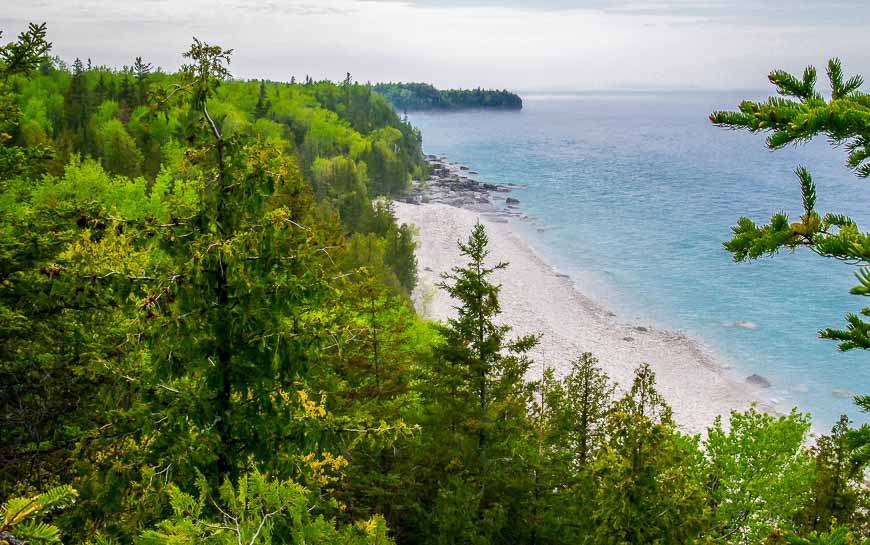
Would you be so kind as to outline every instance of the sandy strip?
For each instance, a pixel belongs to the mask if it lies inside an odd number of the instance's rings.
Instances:
[[[419,205],[395,202],[395,211],[400,222],[414,224],[419,229],[417,254],[419,282],[414,296],[417,309],[425,318],[444,319],[454,314],[453,303],[443,290],[435,288],[441,273],[463,263],[456,244],[459,239],[465,240],[478,219],[485,225],[489,236],[492,263],[505,260],[510,263],[507,270],[497,272],[494,279],[501,284],[502,323],[512,326],[517,335],[539,333],[543,335],[541,344],[534,354],[533,377],[539,376],[542,363],[554,368],[561,377],[570,367],[570,361],[585,350],[598,356],[604,370],[623,387],[630,385],[635,367],[642,362],[648,362],[656,373],[658,388],[673,407],[675,419],[682,430],[692,433],[702,433],[718,415],[728,415],[731,409],[744,410],[757,401],[762,410],[774,411],[761,403],[758,389],[733,376],[696,342],[681,332],[660,329],[647,325],[623,323],[615,315],[580,293],[572,280],[557,273],[536,254],[510,224],[490,221],[473,211],[437,203]]]

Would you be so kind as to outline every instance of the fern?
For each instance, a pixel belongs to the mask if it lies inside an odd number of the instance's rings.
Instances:
[[[60,542],[60,530],[56,527],[36,519],[38,515],[43,515],[50,510],[62,508],[75,501],[77,493],[70,485],[56,487],[31,498],[21,497],[12,498],[4,502],[0,510],[0,536],[10,541],[13,535],[15,540],[38,544],[56,543]]]

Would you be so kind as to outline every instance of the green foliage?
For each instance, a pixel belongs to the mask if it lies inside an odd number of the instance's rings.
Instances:
[[[435,346],[432,360],[422,369],[421,390],[424,411],[423,422],[425,433],[422,446],[425,471],[419,477],[421,503],[416,514],[415,540],[451,543],[517,542],[527,530],[510,525],[525,515],[525,490],[529,490],[529,460],[524,456],[531,433],[527,413],[531,400],[531,390],[522,380],[531,363],[525,355],[537,342],[537,337],[524,337],[508,342],[509,327],[496,324],[494,320],[500,312],[499,287],[489,281],[493,273],[506,267],[505,263],[487,264],[488,240],[484,227],[478,223],[466,242],[459,244],[461,254],[468,259],[466,266],[455,268],[444,276],[443,288],[457,301],[457,315],[439,329],[444,341]]]
[[[236,487],[228,480],[220,487],[217,500],[211,499],[207,483],[202,479],[198,480],[199,493],[196,498],[171,485],[167,489],[174,517],[158,524],[156,528],[145,532],[134,541],[139,545],[183,544],[257,544],[302,543],[386,545],[390,543],[383,520],[377,517],[340,530],[322,517],[310,517],[310,492],[293,481],[270,481],[261,473],[254,471],[239,478]],[[216,519],[206,518],[212,512]]]
[[[287,105],[295,117],[258,120],[269,135],[263,140],[246,118],[245,82],[227,82],[229,51],[195,41],[183,74],[161,75],[138,57],[131,72],[51,64],[18,83],[29,124],[42,133],[13,133],[9,167],[0,178],[0,228],[3,234],[0,304],[0,371],[3,408],[0,485],[5,496],[46,481],[77,482],[82,500],[57,521],[72,538],[126,541],[167,514],[156,485],[172,481],[189,488],[199,472],[213,485],[238,476],[253,460],[271,472],[292,477],[312,491],[314,515],[341,514],[343,542],[358,540],[376,528],[355,514],[387,512],[382,494],[395,489],[386,453],[416,429],[398,408],[409,390],[403,374],[418,351],[406,339],[417,323],[404,300],[387,296],[387,277],[396,293],[407,293],[413,285],[415,263],[409,229],[398,226],[391,211],[368,201],[364,137],[311,97],[277,84],[264,85],[264,110]],[[323,160],[354,165],[360,174],[351,185],[336,187],[316,205],[295,140],[307,115],[327,121],[348,138],[345,146],[324,150]],[[405,126],[390,109],[376,111],[378,124],[398,126],[391,166],[404,179],[422,162],[418,138],[404,139]],[[363,397],[353,387],[367,382],[358,375],[338,379],[348,361],[362,361],[374,343],[377,381],[386,389]],[[375,453],[385,460],[370,490],[381,490],[379,498],[362,487],[348,495],[338,493],[348,465],[364,482],[366,456]],[[384,275],[374,282],[353,256],[344,234],[369,237],[380,252],[364,264]],[[46,176],[23,168],[35,140],[57,148],[57,162]],[[322,206],[349,201],[352,193],[358,217],[339,226],[339,217],[318,215]],[[359,300],[373,302],[376,310],[355,310]],[[359,333],[362,327],[387,328],[373,335]]]
[[[866,539],[862,539],[858,537],[846,527],[841,526],[833,528],[830,532],[812,532],[807,537],[803,537],[793,534],[782,535],[778,533],[764,542],[767,545],[867,545],[870,541]]]
[[[594,463],[593,474],[598,488],[593,499],[592,542],[606,544],[687,543],[703,528],[703,490],[695,478],[695,468],[698,461],[697,438],[685,437],[675,430],[671,409],[655,388],[655,375],[645,363],[636,370],[633,383],[628,393],[614,404],[606,422],[608,439]]]
[[[477,108],[492,109],[519,110],[523,107],[522,99],[517,95],[506,90],[484,90],[480,88],[468,90],[439,90],[429,84],[421,83],[386,83],[375,85],[371,90],[382,95],[398,110],[451,110]]]
[[[779,149],[789,144],[804,142],[818,135],[825,135],[835,145],[843,145],[848,152],[847,165],[860,177],[870,176],[870,135],[867,120],[870,109],[870,96],[858,90],[864,80],[857,75],[845,80],[839,58],[829,60],[827,71],[831,89],[831,99],[826,101],[816,89],[816,69],[808,66],[801,79],[778,69],[768,76],[779,94],[789,98],[772,97],[765,102],[743,101],[736,112],[714,112],[709,119],[718,126],[770,132],[766,143],[770,149]],[[844,261],[862,267],[856,274],[860,283],[851,292],[857,295],[870,295],[870,273],[865,269],[870,263],[870,237],[859,229],[853,220],[840,214],[821,214],[815,210],[816,188],[808,169],[800,165],[794,172],[800,183],[804,209],[799,221],[790,223],[786,212],[775,213],[768,225],[759,226],[749,218],[741,217],[733,228],[733,238],[724,245],[734,256],[735,261],[747,261],[776,253],[782,248],[806,247],[819,255]],[[820,332],[821,337],[838,341],[841,350],[870,349],[870,326],[864,317],[870,316],[870,306],[855,314],[847,314],[847,329],[826,329]]]
[[[46,41],[46,23],[38,25],[31,23],[26,31],[21,33],[17,40],[0,47],[0,179],[10,175],[38,170],[40,162],[46,160],[51,153],[47,148],[40,146],[25,148],[18,146],[10,146],[8,141],[12,139],[11,133],[19,126],[21,112],[14,93],[11,80],[17,76],[26,76],[36,69],[39,64],[45,62],[52,44]]]
[[[744,413],[732,412],[726,431],[719,417],[709,430],[704,444],[706,456],[703,470],[709,491],[708,504],[711,510],[712,527],[710,533],[719,542],[738,544],[758,543],[767,533],[769,528],[793,529],[792,521],[802,506],[806,504],[812,477],[812,459],[804,447],[810,423],[807,417],[796,412],[777,418],[751,409]]]
[[[810,490],[810,501],[805,504],[795,519],[800,532],[819,532],[827,530],[835,524],[844,524],[854,527],[862,527],[866,525],[867,491],[863,485],[864,479],[864,463],[856,454],[850,434],[848,419],[844,415],[833,428],[830,435],[819,437],[809,453],[812,458],[813,468],[813,478]]]
[[[0,506],[0,543],[30,542],[38,544],[56,543],[60,541],[60,531],[57,527],[38,520],[50,510],[66,508],[72,504],[77,496],[76,492],[70,485],[56,487],[32,497],[17,497],[9,499]]]

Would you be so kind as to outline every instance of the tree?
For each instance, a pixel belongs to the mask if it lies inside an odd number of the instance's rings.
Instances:
[[[316,464],[323,450],[300,443],[293,449],[280,450],[276,445],[291,445],[300,429],[317,429],[327,414],[322,401],[312,401],[304,384],[304,368],[330,318],[317,308],[328,292],[323,263],[329,259],[319,250],[321,232],[305,226],[311,199],[296,164],[273,145],[251,143],[241,136],[224,137],[217,122],[209,114],[208,101],[227,72],[230,51],[196,41],[186,55],[190,60],[175,94],[189,108],[193,141],[176,170],[163,172],[155,187],[167,191],[185,187],[188,198],[167,198],[153,214],[110,219],[111,228],[100,238],[84,233],[68,253],[70,267],[101,286],[101,292],[118,294],[117,305],[129,312],[122,320],[126,339],[104,363],[131,393],[131,402],[117,404],[105,413],[113,432],[83,443],[93,476],[82,491],[91,518],[122,536],[154,514],[138,494],[160,473],[171,470],[178,479],[191,479],[200,471],[215,485],[228,478],[234,481],[251,459],[281,472]],[[100,450],[112,452],[121,465],[100,455]],[[306,407],[303,418],[296,418],[299,405]],[[308,462],[296,458],[303,452],[312,456]]]
[[[134,76],[136,81],[137,92],[136,101],[137,105],[143,105],[147,103],[148,96],[148,77],[150,76],[153,67],[151,63],[144,62],[141,56],[137,56],[132,67]]]
[[[96,147],[105,169],[109,172],[126,176],[131,178],[140,175],[142,171],[143,155],[136,143],[119,120],[111,119],[98,128],[96,136]]]
[[[499,287],[491,282],[491,275],[507,267],[506,263],[488,264],[488,239],[484,226],[478,222],[466,242],[459,242],[460,253],[468,259],[467,264],[445,274],[440,285],[456,302],[457,315],[439,328],[443,341],[434,347],[432,360],[424,367],[420,383],[425,409],[423,426],[430,431],[423,441],[428,475],[421,479],[426,485],[426,494],[436,494],[426,499],[419,523],[428,537],[444,543],[475,542],[482,540],[521,541],[527,529],[511,525],[521,516],[532,475],[528,461],[522,456],[532,435],[527,416],[532,390],[525,384],[524,377],[530,363],[525,354],[537,344],[537,337],[530,336],[508,341],[509,327],[494,322],[500,312]],[[430,509],[435,512],[431,519],[425,512]]]
[[[261,79],[259,90],[258,99],[254,111],[254,119],[259,119],[265,117],[268,113],[271,105],[266,97],[266,92],[265,81]]]
[[[709,534],[715,541],[732,544],[756,544],[767,535],[770,529],[793,530],[793,520],[808,501],[812,476],[811,459],[804,447],[810,425],[808,417],[795,412],[778,418],[750,409],[743,413],[732,411],[726,431],[719,416],[709,430],[704,444],[706,457],[703,471],[705,476],[711,514]]]
[[[691,543],[703,526],[703,493],[695,477],[699,456],[696,437],[685,437],[675,430],[671,409],[655,388],[655,375],[648,365],[643,364],[636,370],[631,390],[615,403],[607,419],[607,440],[594,463],[593,474],[595,485],[591,525],[593,529],[592,543],[604,544]]]
[[[81,60],[77,58],[73,65],[72,78],[64,100],[65,125],[71,132],[79,149],[90,151],[89,133],[87,123],[92,111],[93,106],[86,80],[85,71]]]
[[[609,382],[608,376],[598,365],[598,360],[591,353],[583,353],[574,361],[570,372],[564,381],[565,410],[562,416],[567,434],[567,444],[575,456],[574,464],[582,467],[589,463],[594,457],[606,437],[604,427],[612,402],[615,386]]]
[[[138,545],[188,544],[201,545],[232,545],[240,543],[247,545],[267,545],[282,543],[311,543],[361,545],[388,545],[387,529],[382,518],[377,517],[337,530],[334,524],[319,516],[311,516],[312,493],[295,482],[271,480],[256,470],[239,478],[235,486],[229,481],[225,481],[218,491],[219,506],[211,496],[208,483],[203,479],[198,481],[199,493],[196,498],[174,486],[167,487],[174,516],[156,525],[155,529],[145,531],[134,543]],[[220,518],[210,519],[206,513],[213,503]]]
[[[842,416],[833,427],[830,434],[819,437],[809,453],[812,457],[812,480],[809,500],[805,504],[796,518],[796,524],[800,533],[826,531],[836,524],[843,524],[852,527],[865,527],[868,496],[864,485],[864,464],[854,456],[854,446],[849,435],[849,423],[848,417]]]
[[[21,114],[10,80],[15,76],[27,76],[47,60],[52,44],[46,40],[46,23],[37,24],[30,23],[27,31],[20,33],[17,40],[0,47],[0,180],[15,175],[32,171],[40,172],[40,166],[50,158],[50,150],[42,147],[23,147],[10,145],[11,133],[18,127]]]
[[[831,59],[828,64],[827,73],[831,89],[831,100],[825,100],[815,87],[817,74],[815,68],[809,66],[800,78],[780,70],[772,71],[768,78],[782,97],[773,97],[764,102],[743,101],[736,112],[714,112],[709,118],[717,126],[748,129],[752,132],[770,132],[766,142],[769,149],[777,149],[825,134],[834,145],[843,145],[848,152],[847,164],[860,178],[870,177],[870,129],[864,120],[870,108],[870,96],[859,91],[864,79],[858,75],[845,79],[839,59]],[[840,260],[862,267],[857,273],[859,283],[851,293],[865,296],[870,295],[870,236],[860,230],[853,220],[841,214],[829,213],[823,215],[815,210],[816,187],[808,168],[799,165],[794,172],[800,183],[804,209],[799,221],[790,223],[786,212],[775,214],[768,225],[759,226],[744,216],[733,228],[734,237],[724,245],[734,256],[735,261],[749,261],[765,255],[773,255],[783,248],[805,247],[822,256]],[[848,314],[846,329],[824,329],[820,336],[838,341],[840,349],[870,348],[870,324],[858,315]],[[870,307],[862,309],[862,315],[870,317]]]
[[[583,353],[573,361],[569,374],[560,380],[556,379],[552,368],[543,369],[542,379],[531,384],[535,389],[530,414],[534,432],[526,441],[531,447],[525,456],[534,461],[532,465],[533,480],[527,508],[521,521],[531,528],[531,543],[581,543],[591,538],[595,530],[593,522],[593,503],[596,480],[594,475],[595,461],[606,440],[606,424],[612,405],[614,388],[605,372],[598,365],[598,361],[591,353]]]
[[[60,531],[56,526],[35,520],[46,515],[49,511],[62,508],[73,503],[77,495],[76,491],[67,485],[63,485],[31,497],[18,497],[9,499],[0,506],[0,543],[11,545],[33,543],[38,545],[43,544],[56,543],[60,541]]]

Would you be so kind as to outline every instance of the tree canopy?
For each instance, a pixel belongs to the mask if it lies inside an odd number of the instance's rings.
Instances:
[[[522,99],[517,95],[506,90],[472,89],[462,89],[440,90],[429,84],[421,83],[381,83],[373,86],[373,91],[384,96],[397,110],[407,111],[481,109],[520,110],[523,106]]]

